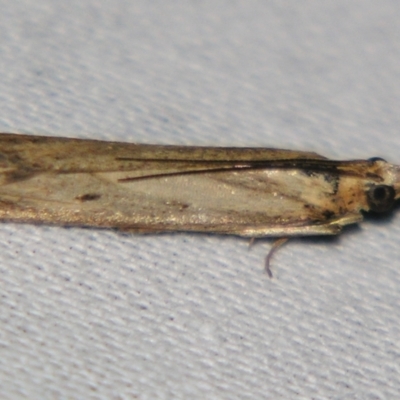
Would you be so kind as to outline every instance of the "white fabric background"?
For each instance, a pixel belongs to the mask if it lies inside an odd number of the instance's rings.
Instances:
[[[190,234],[140,236],[88,229],[0,224],[0,398],[11,399],[396,399],[400,389],[400,249],[400,212],[391,217],[367,220],[360,228],[350,228],[338,239],[294,239],[278,252],[273,260],[274,280],[269,280],[263,271],[263,260],[271,242],[257,244],[249,251],[246,239]],[[190,1],[68,0],[0,1],[0,131],[167,144],[264,146],[316,151],[332,158],[366,158],[379,155],[400,164],[400,2],[393,0],[230,1],[226,0]]]

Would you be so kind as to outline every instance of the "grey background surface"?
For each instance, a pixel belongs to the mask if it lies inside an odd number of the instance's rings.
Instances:
[[[247,241],[239,238],[184,234],[155,236],[123,235],[108,231],[8,224],[0,224],[0,398],[11,399],[396,399],[400,389],[400,276],[399,267],[400,211],[382,221],[368,220],[359,228],[347,229],[339,239],[294,239],[273,258],[274,280],[269,280],[263,271],[263,260],[271,242],[258,243],[249,251]],[[0,131],[167,144],[262,146],[316,151],[332,158],[366,158],[377,155],[400,164],[400,3],[396,1],[327,0],[289,1],[137,1],[119,0],[1,1],[0,6]]]

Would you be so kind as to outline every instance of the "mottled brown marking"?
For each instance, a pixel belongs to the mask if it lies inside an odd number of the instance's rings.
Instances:
[[[185,210],[185,209],[189,208],[189,204],[180,202],[178,201],[169,201],[165,203],[167,204],[165,205],[171,206],[171,207],[179,209],[181,211]]]
[[[23,181],[30,179],[38,173],[34,171],[29,169],[18,169],[13,171],[7,172],[3,175],[6,177],[6,182],[9,183],[15,183]]]
[[[101,195],[102,194],[91,193],[87,193],[89,194],[80,195],[82,196],[77,196],[76,199],[81,201],[84,202],[88,201],[92,201],[100,199]]]
[[[323,217],[327,220],[331,219],[335,214],[332,210],[324,210],[322,213]]]

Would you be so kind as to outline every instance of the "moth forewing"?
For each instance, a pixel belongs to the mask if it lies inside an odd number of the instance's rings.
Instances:
[[[112,228],[134,232],[192,231],[239,235],[248,237],[338,234],[342,226],[362,220],[362,211],[387,209],[400,194],[399,168],[380,160],[333,161],[314,153],[272,149],[163,146],[9,134],[0,134],[0,219],[13,221]]]

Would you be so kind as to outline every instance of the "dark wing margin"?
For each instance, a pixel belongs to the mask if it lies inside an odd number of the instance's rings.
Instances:
[[[259,160],[250,161],[236,160],[224,161],[226,160],[206,160],[202,161],[178,160],[169,159],[165,160],[146,159],[146,164],[151,165],[152,162],[159,164],[164,162],[167,170],[173,163],[177,170],[159,173],[152,173],[135,177],[120,178],[119,182],[127,182],[148,179],[187,175],[191,175],[209,173],[234,172],[268,169],[275,169],[298,170],[308,174],[315,173],[328,173],[337,175],[342,174],[348,176],[362,176],[363,172],[364,160],[347,161],[341,161],[322,159],[309,159]],[[143,161],[130,158],[126,161]],[[119,158],[120,161],[124,161],[124,159]]]

